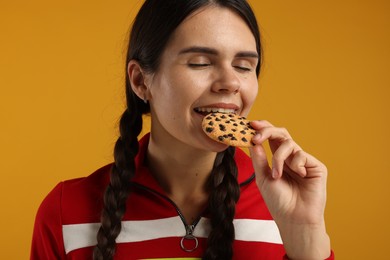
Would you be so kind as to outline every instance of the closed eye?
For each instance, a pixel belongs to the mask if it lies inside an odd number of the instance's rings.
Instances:
[[[187,65],[191,67],[197,68],[209,66],[212,64],[206,63],[190,63]]]
[[[252,71],[252,68],[245,67],[241,66],[234,66],[235,68],[241,71],[248,72]]]

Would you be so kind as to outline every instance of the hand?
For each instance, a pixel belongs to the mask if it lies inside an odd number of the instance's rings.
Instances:
[[[256,181],[259,189],[280,231],[287,254],[292,259],[324,259],[330,255],[330,241],[325,229],[324,214],[326,199],[326,186],[327,170],[325,165],[309,154],[303,151],[300,146],[296,144],[286,129],[275,127],[267,121],[254,121],[250,123],[258,133],[252,140],[255,145],[250,150],[251,155],[256,174]],[[272,168],[270,168],[263,143],[268,140],[272,154]]]

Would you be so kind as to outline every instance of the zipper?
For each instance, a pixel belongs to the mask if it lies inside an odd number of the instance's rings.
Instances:
[[[185,220],[184,216],[176,204],[168,197],[152,189],[138,183],[134,182],[130,182],[130,185],[132,185],[141,189],[152,193],[161,197],[169,202],[175,209],[183,224],[186,231],[186,235],[181,238],[180,243],[181,248],[186,252],[192,252],[198,248],[199,244],[198,238],[193,235],[194,230],[201,218],[201,214],[194,220],[192,224],[187,224],[186,220]],[[252,182],[255,178],[255,173],[253,173],[247,180],[239,184],[240,187],[243,187],[247,185]],[[185,242],[186,241],[193,241],[194,245],[191,247],[186,247]]]
[[[184,216],[176,204],[168,197],[154,190],[140,184],[134,182],[130,182],[130,184],[137,187],[141,189],[152,193],[161,197],[169,202],[175,209],[183,224],[186,231],[186,235],[182,237],[180,241],[180,245],[182,249],[183,250],[187,252],[192,252],[198,248],[199,244],[198,238],[193,235],[194,230],[201,218],[201,214],[194,220],[192,224],[188,224],[185,219]],[[185,245],[185,241],[193,241],[194,243],[193,247],[188,247]]]
[[[193,234],[194,229],[196,225],[186,225],[186,235],[183,237],[182,238],[180,242],[180,245],[183,250],[187,252],[191,252],[198,248],[199,243],[198,240]],[[193,246],[188,248],[185,244],[186,239],[188,241],[194,241],[194,245]]]

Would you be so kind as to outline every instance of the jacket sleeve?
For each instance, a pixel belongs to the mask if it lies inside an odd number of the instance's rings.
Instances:
[[[30,257],[31,260],[58,259],[65,259],[65,253],[63,241],[62,230],[61,205],[62,189],[63,183],[59,183],[46,197],[41,204],[37,213],[33,233]]]

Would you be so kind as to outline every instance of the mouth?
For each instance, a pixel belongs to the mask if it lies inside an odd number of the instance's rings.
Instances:
[[[208,107],[199,107],[194,109],[195,112],[204,116],[212,112],[215,113],[217,112],[222,113],[230,113],[237,114],[237,109],[224,108]]]

